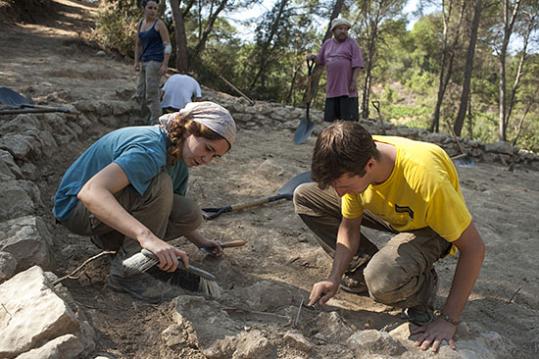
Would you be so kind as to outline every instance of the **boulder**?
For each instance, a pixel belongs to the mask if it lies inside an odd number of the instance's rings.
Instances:
[[[39,348],[33,349],[16,357],[16,359],[68,359],[75,358],[83,352],[84,348],[78,338],[72,334],[68,334],[56,338],[48,342]]]
[[[35,211],[35,204],[33,198],[36,194],[33,190],[34,185],[30,182],[24,181],[11,180],[11,181],[4,182],[0,188],[0,203],[3,203],[0,207],[0,222],[18,217],[33,214]]]
[[[79,332],[79,323],[74,313],[58,295],[50,288],[44,272],[40,267],[35,266],[0,284],[0,296],[3,310],[0,310],[0,358],[13,358],[20,354],[36,348],[40,348],[53,339],[72,333]],[[64,340],[57,341],[58,346]],[[72,342],[67,337],[67,342]],[[55,346],[54,342],[51,347]]]
[[[1,283],[10,278],[16,273],[17,261],[12,254],[8,252],[0,251],[0,283]]]
[[[5,222],[0,222],[0,251],[9,252],[17,260],[17,272],[24,270],[35,265],[39,265],[47,269],[52,266],[52,259],[50,255],[50,249],[52,245],[51,235],[41,217],[28,216],[16,218]]]

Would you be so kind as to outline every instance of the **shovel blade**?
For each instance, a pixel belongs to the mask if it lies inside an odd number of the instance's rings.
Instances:
[[[297,144],[301,144],[305,142],[310,136],[314,128],[314,123],[312,122],[307,118],[303,118],[300,122],[299,126],[296,130],[294,137],[294,143]]]

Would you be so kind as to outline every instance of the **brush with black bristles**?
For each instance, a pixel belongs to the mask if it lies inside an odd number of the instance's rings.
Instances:
[[[221,295],[222,290],[217,283],[215,275],[189,264],[188,270],[183,266],[183,262],[179,259],[179,265],[175,272],[166,272],[153,267],[160,262],[158,258],[155,254],[148,250],[143,248],[140,252],[124,260],[122,263],[125,277],[139,273],[147,272],[155,278],[192,291],[197,291],[216,298]]]

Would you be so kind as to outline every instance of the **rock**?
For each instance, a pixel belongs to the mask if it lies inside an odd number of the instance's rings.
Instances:
[[[13,155],[15,159],[20,160],[25,160],[38,159],[42,152],[36,152],[37,150],[34,138],[30,136],[18,134],[12,134],[14,135],[6,136],[0,138],[0,149],[6,150]]]
[[[0,207],[0,221],[4,221],[23,216],[29,215],[35,213],[35,206],[32,197],[35,193],[29,193],[25,188],[24,181],[11,180],[11,181],[4,182],[0,188],[0,203],[3,203]]]
[[[100,57],[102,57],[106,56],[106,55],[105,51],[101,50],[100,50],[96,52],[96,55]]]
[[[232,357],[234,359],[248,359],[271,358],[275,357],[275,348],[265,336],[258,330],[252,330],[248,332],[242,332],[239,336],[237,347]]]
[[[10,278],[16,273],[17,261],[12,254],[8,252],[0,251],[0,283],[1,283]]]
[[[305,352],[309,352],[312,349],[313,345],[310,341],[305,338],[300,332],[295,331],[291,331],[289,330],[284,334],[283,338],[286,343],[291,347]]]
[[[16,357],[16,359],[66,359],[75,358],[83,352],[84,348],[78,338],[72,334],[67,334],[54,339],[39,348],[33,349]]]
[[[4,310],[0,310],[0,358],[11,358],[35,348],[39,348],[49,341],[67,334],[73,334],[79,330],[79,324],[72,310],[50,288],[42,268],[35,266],[0,284],[0,295]]]
[[[363,330],[355,332],[346,342],[347,346],[358,353],[364,353],[366,352],[387,355],[401,355],[406,349],[405,347],[387,333],[372,329],[370,330]]]
[[[499,142],[491,144],[485,144],[484,148],[486,152],[500,153],[503,154],[512,155],[515,149],[513,147],[510,143],[502,141],[499,141]]]
[[[203,297],[188,295],[180,295],[175,300],[176,307],[175,322],[192,337],[187,340],[198,345],[206,357],[217,358],[221,357],[223,348],[228,348],[225,337],[235,337],[239,332],[240,325],[231,319],[228,314],[224,311],[219,303],[211,300],[207,300]],[[225,342],[220,343],[221,340],[225,340]]]
[[[0,150],[0,181],[5,181],[13,179],[19,179],[23,178],[21,170],[15,162],[13,156],[9,152],[4,150]]]
[[[33,164],[29,162],[25,162],[21,167],[21,171],[25,179],[27,179],[33,181],[37,181],[39,177],[39,172],[37,167]]]
[[[337,343],[347,340],[357,328],[351,324],[349,324],[336,312],[321,312],[314,320],[310,326],[313,330],[318,332],[314,337],[326,342]]]
[[[52,267],[52,259],[50,255],[50,248],[52,245],[51,235],[41,217],[27,216],[17,218],[0,223],[0,250],[10,253],[17,261],[17,272],[24,270],[34,265],[38,265],[46,269]]]
[[[173,349],[181,345],[188,345],[189,347],[196,348],[198,344],[196,333],[190,322],[181,316],[176,319],[178,324],[174,324],[170,326],[162,332],[162,337],[166,344],[168,346]]]

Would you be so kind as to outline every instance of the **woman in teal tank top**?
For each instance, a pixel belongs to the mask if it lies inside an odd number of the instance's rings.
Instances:
[[[166,72],[171,52],[170,38],[167,28],[163,21],[157,17],[158,0],[143,0],[142,5],[144,9],[144,17],[138,22],[137,29],[137,33],[135,37],[135,69],[139,74],[137,93],[138,100],[141,104],[144,112],[147,108],[149,112],[148,120],[149,124],[155,124],[161,114],[159,89],[161,76]]]

